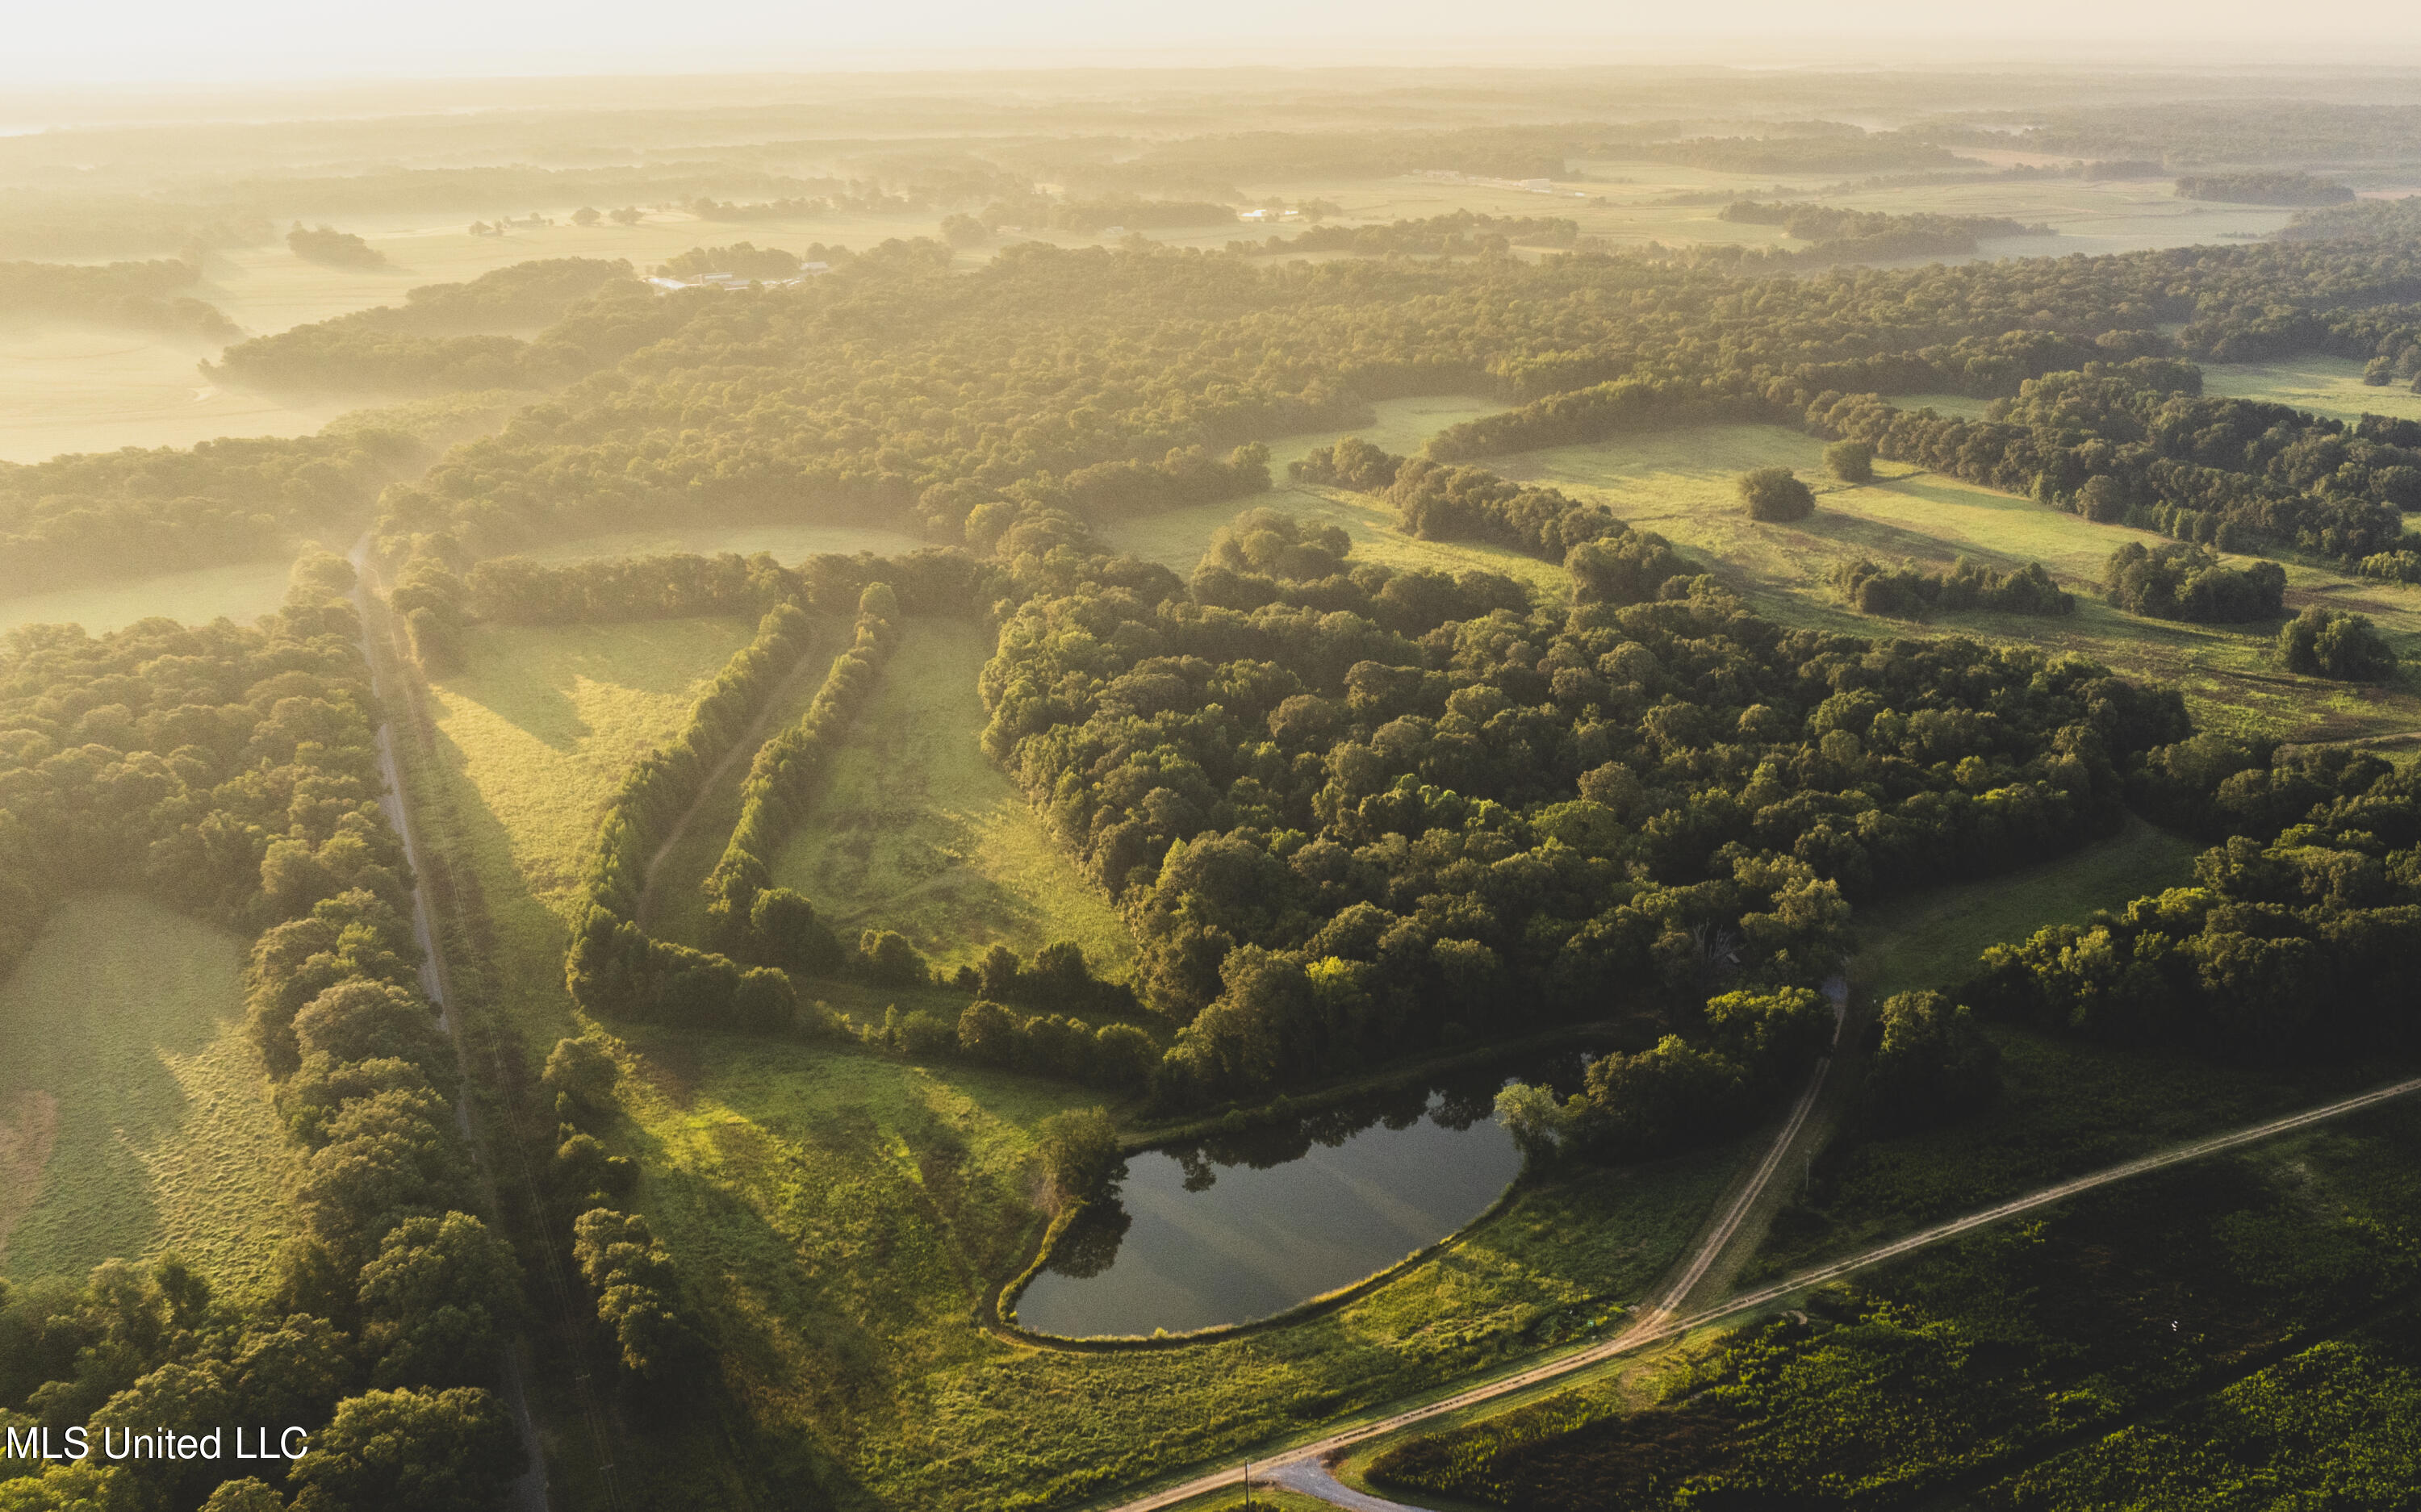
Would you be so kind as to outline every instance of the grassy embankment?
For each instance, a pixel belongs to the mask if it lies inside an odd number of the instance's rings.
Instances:
[[[1509,476],[1555,486],[1667,537],[1763,612],[1784,622],[1867,635],[1961,633],[2082,653],[2122,672],[2171,680],[2183,690],[2198,725],[2311,740],[2377,736],[2421,729],[2421,696],[2410,674],[2385,688],[2361,687],[2289,676],[2273,662],[2274,622],[2240,626],[2172,623],[2125,614],[2103,602],[2097,588],[2108,554],[2127,539],[2163,544],[2153,533],[2089,523],[2080,517],[1897,463],[1879,463],[1876,483],[1852,487],[1826,481],[1819,439],[1778,426],[1723,424],[1506,456],[1486,463]],[[1920,626],[1850,612],[1825,579],[1835,564],[1865,555],[1891,566],[1906,558],[1937,568],[1962,554],[1997,569],[2038,560],[2079,599],[2074,616],[2058,619],[1993,613],[1944,614]],[[2368,614],[2400,652],[2421,653],[2421,588],[2362,580],[2326,568],[2288,565],[2288,608],[2319,602]],[[1763,524],[1747,520],[1733,490],[1738,474],[1763,465],[1789,465],[1819,487],[1817,514],[1795,525]]]
[[[1685,1240],[1732,1166],[1728,1148],[1634,1172],[1588,1173],[1530,1193],[1459,1245],[1336,1314],[1224,1343],[1142,1354],[1075,1354],[1007,1345],[973,1326],[973,1308],[1033,1239],[1031,1128],[1049,1113],[1100,1099],[1076,1086],[952,1065],[913,1066],[850,1047],[690,1034],[675,1027],[616,1024],[625,1052],[624,1116],[607,1134],[647,1169],[635,1200],[671,1248],[719,1339],[720,1394],[618,1451],[625,1495],[658,1505],[793,1505],[810,1482],[842,1505],[931,1508],[1057,1504],[1298,1431],[1534,1348],[1533,1325],[1586,1299],[1637,1297]],[[527,1067],[580,1027],[559,986],[563,923],[590,820],[620,760],[675,728],[691,689],[741,642],[745,627],[721,622],[474,632],[469,671],[437,684],[430,753],[403,741],[423,839],[438,847],[460,899],[482,904],[489,927],[460,930],[457,993],[483,1030],[503,1030]],[[582,1469],[566,1464],[560,1481],[581,1497]]]
[[[180,915],[138,894],[112,892],[75,896],[64,901],[22,965],[0,988],[0,1274],[16,1279],[81,1273],[106,1257],[138,1259],[172,1250],[198,1267],[220,1287],[240,1293],[264,1278],[272,1253],[290,1226],[281,1190],[292,1163],[258,1052],[242,1031],[242,942],[228,932]]]

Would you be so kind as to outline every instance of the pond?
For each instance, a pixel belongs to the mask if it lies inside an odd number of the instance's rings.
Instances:
[[[1113,1193],[1070,1228],[1047,1267],[1016,1301],[1016,1320],[1031,1330],[1066,1336],[1151,1334],[1251,1321],[1360,1280],[1451,1234],[1483,1212],[1519,1173],[1521,1161],[1509,1135],[1493,1118],[1492,1098],[1507,1077],[1499,1070],[1130,1155]],[[1545,1067],[1524,1067],[1530,1080],[1567,1081]]]

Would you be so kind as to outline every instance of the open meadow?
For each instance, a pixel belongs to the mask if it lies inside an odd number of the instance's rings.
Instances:
[[[2307,354],[2270,364],[2210,364],[2203,366],[2204,392],[2211,397],[2250,398],[2282,403],[2351,423],[2366,413],[2409,420],[2421,419],[2421,397],[2407,381],[2375,387],[2361,382],[2364,364],[2351,358]]]
[[[978,742],[986,719],[976,682],[994,646],[981,626],[961,619],[906,620],[900,644],[882,667],[881,687],[839,750],[820,792],[773,864],[775,883],[807,895],[847,940],[865,927],[898,929],[945,971],[977,961],[993,943],[1005,943],[1027,959],[1053,941],[1073,940],[1103,974],[1123,978],[1132,961],[1132,939],[1101,886],[1076,869],[1024,798],[983,753]]]
[[[2158,547],[2166,538],[2127,527],[2095,524],[2064,511],[1898,463],[1879,463],[1875,482],[1855,487],[1830,481],[1821,467],[1822,441],[1782,426],[1736,424],[1691,427],[1492,459],[1505,476],[1554,486],[1667,538],[1761,611],[1783,622],[1866,635],[1964,633],[2085,654],[2118,671],[2176,682],[2200,725],[2306,740],[2380,737],[2421,729],[2421,695],[2411,673],[2379,688],[2289,676],[2274,663],[2275,624],[2217,625],[2159,620],[2124,613],[2103,601],[2099,589],[2107,556],[2128,539]],[[1962,554],[1995,569],[2038,561],[2078,599],[2074,616],[2058,618],[1985,612],[1945,614],[1917,624],[1853,614],[1828,582],[1835,566],[1861,558],[1943,568]],[[2421,588],[2351,576],[2334,569],[2288,563],[2288,611],[2316,602],[2369,615],[2401,655],[2421,651]],[[1773,465],[1791,467],[1817,490],[1817,513],[1792,525],[1749,521],[1734,489],[1741,472]]]
[[[164,617],[187,624],[206,623],[222,616],[245,624],[280,606],[287,590],[290,563],[283,558],[198,569],[146,578],[110,581],[78,587],[10,594],[0,598],[0,632],[26,624],[77,623],[96,636],[146,618]]]
[[[173,1251],[229,1292],[244,1293],[266,1277],[272,1254],[294,1223],[281,1191],[292,1161],[258,1053],[242,1031],[242,941],[133,893],[76,894],[63,901],[26,959],[0,988],[0,1274],[14,1280],[82,1274],[107,1257],[140,1260]]]

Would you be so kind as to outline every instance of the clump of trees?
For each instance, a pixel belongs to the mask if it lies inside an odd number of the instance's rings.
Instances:
[[[1894,994],[1882,1005],[1860,1093],[1864,1115],[1881,1130],[1898,1133],[1954,1120],[1989,1105],[2000,1090],[1999,1052],[1977,1026],[1971,1012],[1935,990]]]
[[[1836,479],[1854,484],[1869,483],[1873,477],[1874,450],[1869,443],[1853,440],[1833,442],[1824,449],[1823,458],[1826,468]]]
[[[699,1352],[700,1343],[685,1318],[679,1298],[678,1277],[670,1257],[641,1216],[599,1207],[582,1213],[573,1223],[572,1255],[594,1298],[599,1323],[613,1339],[623,1369],[641,1382],[662,1383],[679,1373]]]
[[[1820,993],[1801,987],[1768,992],[1734,991],[1705,1003],[1696,1042],[1670,1033],[1646,1052],[1612,1052],[1589,1063],[1585,1088],[1558,1106],[1548,1089],[1516,1083],[1498,1094],[1498,1113],[1530,1162],[1567,1156],[1611,1161],[1648,1158],[1727,1135],[1762,1118],[1832,1044],[1837,1023],[1831,1005]]]
[[[2394,677],[2398,658],[2366,616],[2314,605],[2305,609],[2281,631],[2277,645],[2278,659],[2289,671],[2347,681],[2384,681]]]
[[[1739,476],[1737,490],[1751,518],[1763,522],[1794,522],[1810,517],[1815,508],[1813,491],[1788,467],[1773,466],[1754,469]]]
[[[2152,818],[2225,841],[2197,859],[2193,883],[1986,951],[1978,974],[1960,995],[1977,1009],[2057,1032],[2124,1043],[2173,1043],[2224,1058],[2264,1061],[2369,1051],[2409,1043],[2412,1031],[2406,965],[2421,936],[2421,788],[2411,775],[2370,753],[2270,749],[2210,733],[2142,753],[2129,785]]]
[[[2217,623],[2235,623],[2276,617],[2282,613],[2286,572],[2275,562],[2257,562],[2241,569],[2224,566],[2210,548],[2184,543],[2152,548],[2132,540],[2113,553],[2105,567],[2104,586],[2111,602],[2129,612],[2158,618]]]
[[[1464,210],[1431,217],[1363,226],[1311,226],[1291,237],[1273,235],[1263,242],[1231,242],[1233,248],[1257,254],[1335,252],[1369,257],[1388,256],[1468,257],[1486,252],[1507,252],[1513,244],[1567,249],[1580,242],[1579,224],[1570,218],[1543,216],[1499,216]]]
[[[1718,254],[1716,260],[1734,262],[1788,260],[1804,263],[1831,263],[1968,255],[1976,252],[1980,238],[2052,234],[2046,224],[2023,224],[2007,218],[1853,210],[1813,204],[1763,203],[1745,199],[1726,206],[1717,217],[1730,222],[1781,226],[1791,239],[1810,243],[1803,248],[1691,248],[1693,254]]]
[[[1988,569],[1962,555],[1947,570],[1924,571],[1911,562],[1890,569],[1866,558],[1839,563],[1831,573],[1832,585],[1859,613],[1919,620],[1935,610],[1956,612],[1978,609],[2059,617],[2074,612],[2074,596],[2060,588],[2039,562],[2006,570]]]
[[[82,320],[184,336],[229,339],[239,335],[238,327],[220,311],[205,302],[179,292],[195,285],[200,277],[201,250],[195,249],[182,260],[119,261],[99,266],[20,261],[0,262],[0,315],[44,317]]]
[[[358,235],[340,232],[324,225],[309,229],[297,221],[286,236],[287,243],[296,256],[305,259],[338,267],[382,267],[388,263],[384,254],[370,246]]]

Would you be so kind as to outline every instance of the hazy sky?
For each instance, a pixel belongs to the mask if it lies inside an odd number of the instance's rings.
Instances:
[[[1741,0],[1695,5],[1636,0],[1251,0],[1172,6],[1148,0],[420,0],[388,5],[304,0],[118,0],[106,5],[17,0],[8,6],[0,77],[18,84],[127,79],[221,82],[295,76],[848,68],[1064,61],[1523,62],[1668,61],[1682,56],[1789,65],[1955,50],[2014,62],[2051,59],[2200,62],[2218,53],[2239,61],[2421,61],[2421,8],[2407,0],[2319,0],[2282,8],[2271,0]]]

